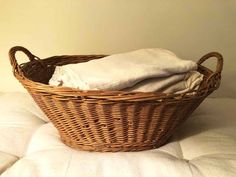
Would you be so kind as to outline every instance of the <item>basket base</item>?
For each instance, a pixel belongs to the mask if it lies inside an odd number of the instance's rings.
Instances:
[[[75,149],[85,151],[104,152],[131,152],[147,150],[154,149],[159,147],[165,144],[170,140],[171,136],[164,136],[160,141],[154,142],[150,142],[132,143],[126,143],[120,144],[116,143],[104,144],[97,144],[97,143],[86,145],[87,144],[82,144],[74,143],[70,141],[66,141],[65,139],[61,138],[62,142],[68,146]]]

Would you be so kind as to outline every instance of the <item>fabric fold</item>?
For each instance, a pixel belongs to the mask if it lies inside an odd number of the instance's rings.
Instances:
[[[76,88],[83,90],[116,90],[139,91],[143,92],[162,91],[167,93],[176,92],[181,92],[193,88],[197,88],[202,79],[201,74],[196,71],[194,72],[190,72],[197,69],[197,65],[194,61],[180,59],[172,52],[164,49],[156,48],[151,49],[142,49],[130,52],[111,55],[100,59],[92,60],[87,62],[75,64],[70,64],[62,66],[57,66],[53,75],[49,82],[50,85],[55,86],[60,86]],[[191,86],[193,82],[195,86]]]

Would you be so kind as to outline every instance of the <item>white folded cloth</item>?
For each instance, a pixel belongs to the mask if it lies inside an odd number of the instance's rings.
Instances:
[[[178,94],[187,92],[189,91],[198,89],[200,84],[203,79],[203,75],[196,71],[189,71],[191,72],[180,74],[176,74],[168,77],[156,78],[147,79],[138,83],[132,87],[123,89],[125,91],[130,91],[149,92],[160,91],[164,93],[174,93]]]
[[[197,65],[195,62],[178,58],[175,54],[167,50],[158,48],[154,48],[152,49],[142,49],[130,52],[112,55],[102,58],[103,59],[92,60],[88,62],[75,64],[70,64],[62,66],[57,66],[53,75],[49,82],[50,85],[55,86],[60,86],[76,88],[83,90],[116,90],[139,91],[146,92],[161,91],[166,93],[179,92],[183,92],[197,88],[202,80],[203,76],[195,70],[197,69]]]

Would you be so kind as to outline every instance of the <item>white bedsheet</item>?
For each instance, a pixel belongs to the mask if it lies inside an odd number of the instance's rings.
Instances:
[[[42,123],[40,118],[44,114],[38,114],[34,116],[31,114],[24,114],[28,119],[28,123],[22,119],[22,125],[29,126],[29,122],[35,122],[38,118],[39,122],[36,126],[32,127],[33,131],[28,139],[22,139],[22,143],[27,145],[27,148],[22,148],[26,151],[20,153],[24,156],[0,176],[3,177],[101,177],[193,177],[236,177],[236,121],[235,117],[236,111],[236,100],[224,98],[220,99],[211,99],[206,100],[184,124],[178,129],[170,142],[164,146],[154,150],[138,152],[102,153],[80,151],[74,150],[61,143],[58,133],[51,123]],[[0,151],[6,150],[9,144],[4,142],[10,140],[2,138],[1,141]],[[15,135],[13,130],[9,128],[8,134]],[[9,124],[4,125],[8,126],[12,123],[13,117]],[[9,147],[16,150],[19,147]],[[26,95],[21,98],[28,99]],[[2,113],[0,113],[0,121],[2,118]],[[16,106],[14,112],[19,108]],[[15,119],[19,122],[19,117]],[[0,134],[1,132],[2,126],[0,126]],[[6,127],[3,131],[8,131]],[[25,129],[26,133],[29,130]]]
[[[44,118],[43,114],[32,100],[28,94],[20,93],[7,93],[0,96],[0,151],[15,155],[19,157],[23,156],[27,148],[30,139],[34,131],[40,126],[46,122],[39,118]]]
[[[8,154],[4,152],[0,152],[0,174],[3,172],[9,167],[13,164],[15,164],[13,163],[19,159],[17,157],[10,154]]]

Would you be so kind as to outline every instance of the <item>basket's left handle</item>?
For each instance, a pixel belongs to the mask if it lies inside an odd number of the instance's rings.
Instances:
[[[40,59],[34,55],[27,49],[21,46],[14,46],[16,47],[12,47],[9,51],[9,57],[11,65],[12,65],[14,74],[16,73],[14,72],[16,72],[21,75],[22,75],[22,70],[21,72],[20,66],[17,61],[16,56],[15,56],[18,51],[22,52],[27,55],[30,61],[36,60]]]

